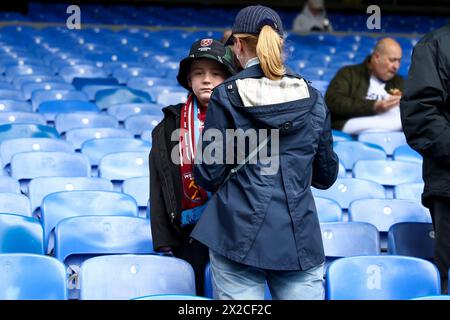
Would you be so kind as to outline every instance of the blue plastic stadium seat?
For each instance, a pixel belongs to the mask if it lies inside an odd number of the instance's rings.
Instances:
[[[99,176],[114,181],[122,181],[131,178],[136,177],[149,176],[148,152],[124,152],[112,153],[104,156],[101,160],[99,166]]]
[[[105,77],[99,78],[95,77],[93,78],[79,77],[75,77],[72,82],[72,83],[75,87],[78,90],[82,90],[87,86],[113,86],[120,87],[118,82],[117,79],[109,77]]]
[[[86,101],[71,100],[59,101],[54,100],[50,101],[47,101],[40,104],[39,109],[39,113],[44,114],[46,121],[54,121],[57,114],[66,113],[99,113],[100,109],[94,104]]]
[[[52,176],[90,176],[90,166],[88,158],[82,154],[61,152],[48,152],[35,151],[31,152],[24,152],[14,155],[11,160],[11,176],[19,180],[24,179],[32,179],[37,177]]]
[[[407,161],[411,161],[415,162],[422,163],[423,159],[422,156],[408,145],[403,145],[396,148],[393,153],[393,159],[396,160]]]
[[[118,68],[114,69],[112,73],[113,77],[117,79],[122,84],[126,83],[131,80],[130,79],[130,78],[139,77],[161,77],[162,73],[159,71],[153,68],[135,67],[130,67],[126,68]]]
[[[2,244],[0,247],[0,253],[25,253],[44,254],[43,239],[43,230],[39,221],[35,218],[12,214],[0,213],[0,243]]]
[[[6,78],[10,83],[15,77],[27,75],[28,76],[33,75],[52,76],[55,74],[54,73],[50,68],[41,66],[33,65],[21,65],[17,66],[13,66],[9,67],[5,70]]]
[[[59,77],[50,75],[21,75],[23,76],[18,76],[13,79],[13,83],[14,87],[18,90],[22,90],[23,86],[27,83],[34,83],[51,82],[55,82],[57,81],[63,83],[63,79]]]
[[[65,267],[61,262],[54,258],[42,255],[30,254],[0,254],[0,264],[3,268],[4,272],[0,273],[0,300],[63,300],[67,299],[67,292]]]
[[[177,81],[173,79],[168,79],[156,77],[132,77],[127,83],[127,87],[134,89],[146,91],[146,90],[155,86],[175,86],[177,83]]]
[[[17,179],[15,179],[9,176],[0,176],[0,192],[13,193],[20,193],[20,184]]]
[[[388,155],[392,155],[395,149],[399,146],[407,144],[405,136],[403,132],[368,132],[366,133],[362,133],[358,135],[358,140],[364,142],[372,143],[381,146],[385,151]]]
[[[151,230],[149,220],[136,217],[118,216],[79,216],[65,219],[58,223],[55,229],[55,257],[68,266],[68,286],[70,298],[78,298],[79,294],[78,272],[81,264],[86,260],[95,256],[109,254],[149,254],[153,253],[153,245],[151,235]]]
[[[137,177],[133,178],[126,179],[123,183],[122,188],[122,192],[131,195],[136,201],[139,207],[146,207],[148,203],[150,194],[149,177]]]
[[[152,97],[148,93],[138,90],[124,88],[122,89],[108,89],[102,90],[97,92],[95,96],[95,100],[98,107],[102,109],[106,109],[115,104],[134,103],[153,103]]]
[[[7,139],[24,138],[51,138],[58,139],[59,135],[57,131],[52,127],[42,125],[30,124],[9,124],[5,125],[0,125],[0,142],[1,142]]]
[[[421,196],[423,192],[424,188],[424,183],[404,183],[406,184],[402,184],[395,186],[394,190],[395,198],[400,199],[404,199],[413,200],[419,202],[421,202]]]
[[[142,131],[141,135],[141,139],[145,141],[149,141],[148,142],[152,143],[152,131],[150,130],[146,130]]]
[[[379,233],[376,227],[369,223],[359,222],[329,222],[320,224],[327,267],[330,262],[343,257],[362,255],[376,255],[380,254],[380,244]]]
[[[181,103],[185,103],[187,99],[187,93],[184,91],[177,91],[173,92],[167,93],[162,93],[158,95],[156,101],[160,104],[166,106],[171,105],[175,105]]]
[[[351,203],[349,209],[349,221],[358,221],[372,223],[381,232],[388,232],[389,229],[393,224],[401,222],[431,222],[431,217],[427,210],[421,204],[414,201],[397,199],[363,199],[359,200],[356,200]]]
[[[341,258],[331,263],[326,274],[326,299],[331,300],[405,300],[430,295],[436,295],[440,294],[440,284],[439,273],[436,267],[429,261],[411,257],[383,255],[376,256],[362,256]]]
[[[86,300],[117,300],[130,299],[141,296],[160,294],[182,294],[195,295],[195,286],[194,273],[190,264],[183,260],[177,258],[152,255],[111,255],[107,256],[95,257],[86,261],[82,264],[80,273],[81,277],[81,299]],[[112,275],[121,275],[119,277]]]
[[[89,65],[75,65],[73,66],[69,66],[63,67],[60,71],[59,69],[59,74],[66,82],[71,83],[75,77],[86,78],[100,78],[108,76],[102,69],[95,66]]]
[[[402,161],[372,160],[361,160],[356,162],[353,168],[353,176],[356,178],[364,179],[376,182],[385,186],[394,186],[405,183],[413,183],[422,182],[422,168],[421,164],[416,162]]]
[[[83,143],[88,140],[92,139],[109,138],[134,138],[134,135],[129,131],[125,129],[113,128],[79,128],[77,129],[72,129],[67,131],[65,135],[66,140],[73,144],[76,149],[80,149]]]
[[[163,105],[156,104],[132,103],[130,104],[118,104],[110,106],[107,111],[110,114],[116,117],[120,121],[124,121],[128,117],[134,115],[155,115],[164,116],[162,111]]]
[[[131,132],[135,135],[140,135],[143,131],[147,130],[151,130],[163,119],[163,115],[133,115],[135,116],[130,116],[126,118],[124,122],[125,128]]]
[[[131,151],[138,152],[150,152],[151,147],[150,143],[139,139],[129,138],[103,138],[99,139],[92,139],[85,142],[83,144],[81,147],[81,152],[86,155],[89,159],[92,166],[97,166],[100,162],[102,158],[108,154]]]
[[[380,184],[370,181],[358,179],[346,178],[338,178],[334,184],[328,190],[323,190],[312,188],[313,195],[334,200],[340,205],[342,209],[347,209],[352,201],[359,199],[376,198],[385,198],[385,190]]]
[[[387,248],[389,254],[398,255],[411,256],[426,259],[432,261],[434,256],[434,241],[435,235],[432,223],[414,222],[402,222],[394,224],[389,228],[388,235],[388,244]]]
[[[357,141],[340,141],[335,143],[334,148],[333,148],[339,158],[340,162],[342,162],[346,170],[352,170],[354,163],[359,160],[385,160],[387,156],[383,149],[376,145],[361,142]]]
[[[48,253],[52,246],[49,242],[50,236],[52,231],[61,220],[68,218],[77,216],[96,215],[138,216],[138,208],[135,200],[129,195],[111,191],[95,191],[87,190],[85,191],[65,191],[52,193],[44,197],[41,206],[42,223],[44,231],[44,243]]]
[[[31,211],[33,212],[40,207],[43,199],[49,194],[62,191],[86,190],[95,191],[113,191],[113,185],[109,180],[105,179],[89,177],[39,177],[31,180],[28,186],[28,193],[31,206]]]
[[[42,115],[31,112],[0,112],[0,125],[9,124],[19,123],[24,124],[31,124],[46,125],[46,120]]]
[[[75,90],[74,86],[68,83],[64,83],[59,81],[48,81],[44,82],[30,82],[24,83],[21,89],[24,97],[26,100],[30,100],[34,91],[41,90]]]
[[[54,101],[69,100],[88,101],[88,98],[83,92],[71,90],[37,90],[32,93],[32,97],[31,99],[34,110],[38,110],[41,103],[48,101]]]
[[[450,295],[428,295],[430,296],[425,296],[417,298],[411,299],[414,300],[450,300]]]
[[[31,105],[27,102],[18,100],[4,99],[0,99],[0,112],[32,112],[33,110]]]
[[[4,213],[13,214],[29,217],[31,217],[30,201],[25,195],[17,193],[0,193],[0,213]]]
[[[15,139],[11,139],[5,140],[0,143],[0,151],[1,163],[3,167],[7,166],[10,162],[13,156],[18,153],[22,152],[39,151],[57,151],[70,153],[75,151],[75,148],[69,143],[63,140],[58,139],[42,138],[17,138]]]
[[[3,99],[17,100],[21,101],[25,101],[25,100],[21,92],[17,90],[13,89],[0,89],[0,97]]]
[[[319,197],[314,197],[316,208],[320,222],[335,222],[342,221],[343,217],[342,214],[342,210],[339,204],[335,201],[331,199]]]
[[[104,114],[100,114],[92,112],[78,112],[74,113],[58,114],[55,118],[55,128],[59,133],[63,133],[69,130],[83,128],[118,128],[119,124],[116,118],[110,115]]]

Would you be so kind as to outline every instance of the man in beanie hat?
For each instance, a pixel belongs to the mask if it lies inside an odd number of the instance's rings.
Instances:
[[[210,195],[195,183],[192,172],[196,143],[202,130],[210,97],[214,88],[234,73],[232,52],[219,41],[211,39],[201,39],[193,44],[187,57],[180,62],[177,79],[180,84],[189,91],[186,103],[168,106],[163,109],[164,119],[152,130],[152,148],[149,155],[150,171],[150,214],[153,243],[155,252],[171,252],[177,257],[185,260],[191,264],[195,273],[197,295],[204,295],[204,269],[209,260],[208,248],[196,241],[190,239],[190,234],[204,207]]]

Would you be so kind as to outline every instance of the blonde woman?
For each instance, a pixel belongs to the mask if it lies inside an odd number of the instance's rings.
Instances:
[[[274,299],[323,299],[323,272],[324,254],[319,222],[310,186],[326,190],[334,183],[338,172],[338,159],[332,148],[332,138],[329,113],[319,92],[298,75],[286,69],[283,63],[283,27],[279,15],[270,8],[258,5],[244,8],[237,14],[228,43],[232,49],[243,70],[214,89],[208,107],[202,141],[198,148],[194,170],[195,179],[201,187],[214,193],[190,236],[209,247],[214,299],[263,299],[266,281]]]

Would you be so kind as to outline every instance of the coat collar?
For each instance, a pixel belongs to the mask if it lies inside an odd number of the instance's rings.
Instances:
[[[259,78],[264,77],[264,74],[259,63],[243,70],[237,74],[231,77],[224,81],[224,83],[226,83],[240,79],[251,78]],[[302,77],[299,75],[295,73],[287,67],[286,66],[286,71],[285,75],[301,79]]]

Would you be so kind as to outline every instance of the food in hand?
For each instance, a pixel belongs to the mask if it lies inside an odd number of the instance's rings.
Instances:
[[[391,95],[396,96],[401,96],[402,94],[402,93],[399,89],[395,88],[391,89],[390,88],[389,92]]]

